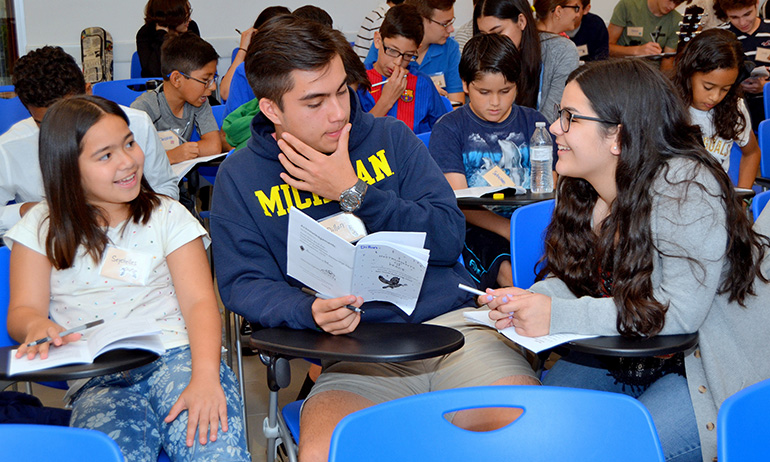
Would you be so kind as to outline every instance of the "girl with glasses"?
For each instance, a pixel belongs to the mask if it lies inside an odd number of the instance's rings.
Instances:
[[[582,15],[581,13],[582,7],[580,0],[534,0],[534,7],[537,18],[537,29],[555,34],[565,35],[565,32],[573,30],[579,26]]]
[[[539,32],[529,4],[526,0],[479,0],[474,9],[474,33],[497,33],[509,37],[519,50],[522,58],[522,70],[520,80],[517,84],[518,90],[516,104],[536,109],[543,114],[550,123],[557,119],[553,109],[555,104],[559,102],[567,77],[571,71],[578,67],[578,55],[576,47],[569,39],[547,32]]]
[[[725,172],[703,146],[700,130],[693,125],[670,80],[640,60],[614,60],[586,64],[571,74],[561,100],[562,118],[550,126],[558,146],[558,200],[546,235],[544,279],[531,287],[490,290],[478,300],[488,304],[498,329],[513,326],[520,335],[535,336],[568,332],[586,334],[641,337],[699,332],[698,349],[664,358],[605,358],[572,352],[557,361],[543,381],[547,385],[587,388],[628,394],[639,399],[652,414],[667,460],[686,461],[710,460],[716,456],[716,417],[723,400],[742,388],[770,377],[770,363],[759,352],[766,350],[765,334],[770,328],[770,284],[762,267],[770,241],[770,214],[761,215],[754,230]]]

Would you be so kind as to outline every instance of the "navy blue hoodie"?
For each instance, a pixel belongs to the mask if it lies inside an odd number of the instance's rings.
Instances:
[[[279,148],[273,136],[276,127],[260,112],[252,121],[252,136],[246,147],[232,154],[222,163],[216,179],[211,214],[211,228],[219,291],[225,306],[249,320],[268,327],[315,328],[310,308],[315,298],[301,292],[301,283],[287,276],[286,241],[290,207],[296,207],[317,220],[341,211],[338,202],[291,188],[278,175],[285,170],[278,160]],[[429,264],[415,312],[408,316],[396,306],[386,302],[365,302],[362,322],[422,322],[461,307],[474,305],[472,296],[458,289],[458,283],[473,285],[470,276],[457,260],[464,243],[465,219],[457,206],[454,193],[425,146],[404,123],[391,117],[377,118],[361,111],[357,98],[351,90],[351,128],[349,146],[351,162],[359,177],[370,185],[357,214],[371,233],[381,231],[423,231],[427,233],[426,248],[430,250]]]

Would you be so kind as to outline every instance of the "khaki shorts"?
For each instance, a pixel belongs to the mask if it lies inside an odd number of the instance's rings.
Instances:
[[[326,391],[345,391],[357,394],[377,404],[404,397],[439,390],[490,385],[496,381],[511,376],[527,376],[539,381],[536,374],[522,353],[520,347],[489,327],[471,324],[463,318],[462,313],[476,308],[463,308],[440,316],[426,323],[455,328],[465,335],[465,344],[461,349],[447,355],[429,359],[399,363],[378,363],[336,362],[324,365],[323,371],[307,398]]]

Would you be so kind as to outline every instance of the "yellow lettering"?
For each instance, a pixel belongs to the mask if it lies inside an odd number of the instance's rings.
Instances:
[[[331,202],[331,200],[326,198],[321,197],[314,193],[312,193],[312,205],[314,206],[318,206]]]
[[[370,185],[374,184],[375,180],[374,180],[366,169],[362,161],[357,159],[356,166],[357,174],[358,178],[366,182]]]
[[[295,206],[299,209],[305,209],[311,206],[312,200],[310,197],[303,201],[299,195],[299,191],[295,188],[291,188]]]
[[[266,216],[271,217],[273,213],[277,213],[280,217],[287,213],[281,200],[278,186],[273,186],[270,191],[270,198],[267,197],[262,190],[255,191],[255,195],[258,199]]]
[[[375,172],[375,181],[379,181],[383,179],[387,176],[394,175],[385,156],[385,150],[380,150],[374,155],[369,157],[368,159],[372,166]]]
[[[280,188],[283,193],[286,203],[286,210],[290,210],[293,205],[291,195],[291,187],[287,184],[280,184]]]

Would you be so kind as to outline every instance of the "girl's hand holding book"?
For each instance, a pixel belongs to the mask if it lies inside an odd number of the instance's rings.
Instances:
[[[32,360],[39,354],[41,359],[46,359],[48,356],[48,352],[51,345],[58,347],[79,340],[83,334],[79,333],[74,333],[61,337],[59,333],[65,331],[65,328],[46,318],[32,325],[28,331],[24,340],[17,350],[15,357],[20,358],[26,354],[28,359]],[[32,346],[27,345],[45,337],[50,337],[52,341],[42,343]]]

